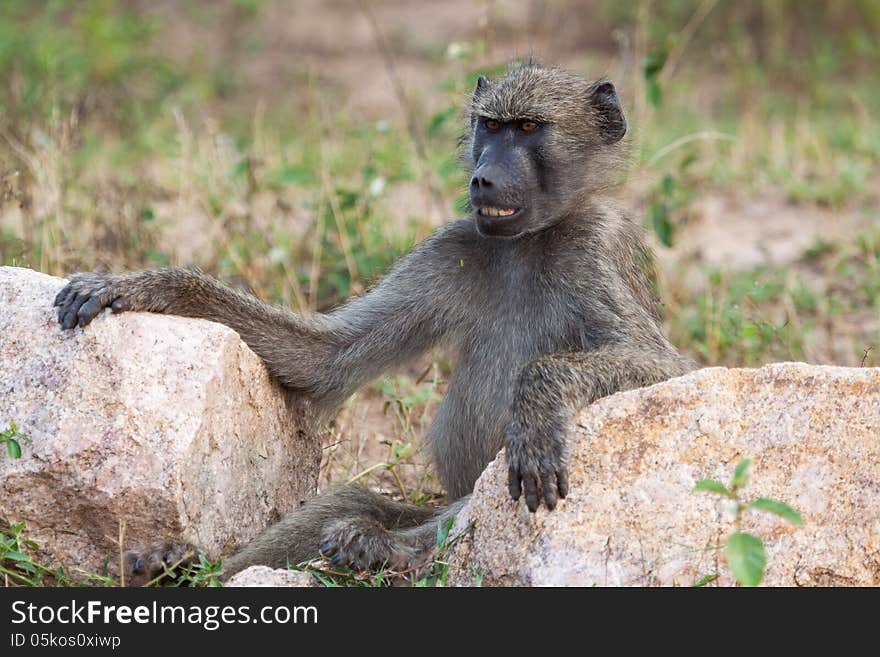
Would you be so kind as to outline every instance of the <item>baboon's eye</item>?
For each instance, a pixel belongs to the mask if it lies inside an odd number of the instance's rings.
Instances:
[[[497,120],[489,118],[484,120],[484,124],[487,129],[491,131],[497,131],[500,127],[500,122]]]
[[[525,132],[529,133],[535,131],[538,127],[538,123],[534,121],[525,120],[520,123],[520,129]]]

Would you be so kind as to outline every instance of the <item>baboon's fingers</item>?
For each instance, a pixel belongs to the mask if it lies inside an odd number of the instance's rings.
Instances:
[[[508,472],[508,483],[509,493],[513,500],[516,501],[520,498],[522,492],[521,481],[519,470],[515,465],[510,465]]]
[[[79,309],[77,315],[79,325],[83,327],[87,326],[103,309],[104,305],[98,297],[92,297],[85,302]]]
[[[112,301],[111,308],[113,313],[117,313],[126,311],[130,309],[130,302],[127,298],[123,297],[119,297]]]
[[[566,498],[569,490],[569,479],[567,469],[561,469],[556,472],[557,487],[559,496],[562,499]]]
[[[528,474],[523,477],[523,486],[525,493],[525,499],[527,507],[531,512],[535,512],[537,509],[539,504],[537,480],[536,476],[532,474]]]
[[[556,506],[558,500],[557,495],[557,486],[554,473],[544,472],[541,479],[543,498],[547,509],[552,511]]]
[[[67,325],[66,321],[69,315],[70,303],[65,301],[65,304],[60,306],[58,309],[58,321],[61,326],[62,330],[66,330],[72,327]],[[75,294],[73,298],[75,299]]]
[[[319,546],[319,553],[323,556],[328,557],[333,555],[337,550],[336,546],[333,541],[328,541]]]
[[[80,308],[88,299],[90,295],[84,294],[77,294],[75,298],[64,307],[64,313],[62,323],[62,329],[68,330],[73,328],[77,325],[78,319],[77,314]]]
[[[58,293],[55,298],[53,305],[57,307],[58,306],[63,306],[67,298],[71,292],[71,285],[69,284],[63,287]]]

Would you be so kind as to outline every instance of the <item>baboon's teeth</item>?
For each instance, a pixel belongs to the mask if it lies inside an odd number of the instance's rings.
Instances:
[[[486,216],[499,217],[504,217],[513,215],[515,213],[515,209],[505,208],[485,207],[479,208],[479,213]]]

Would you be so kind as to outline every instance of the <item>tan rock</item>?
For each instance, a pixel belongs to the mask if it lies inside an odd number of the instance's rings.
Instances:
[[[717,572],[716,586],[733,584],[721,550],[715,549],[733,529],[729,503],[712,494],[690,492],[698,479],[712,478],[727,482],[740,459],[752,458],[751,481],[743,491],[746,498],[769,497],[789,503],[802,513],[806,526],[798,528],[772,515],[751,510],[744,518],[743,529],[761,536],[768,552],[765,585],[878,585],[880,576],[880,368],[819,367],[802,364],[776,364],[757,369],[706,369],[646,389],[624,392],[599,401],[582,412],[573,428],[570,495],[551,513],[543,507],[534,515],[508,497],[503,452],[478,480],[473,498],[457,519],[457,531],[473,522],[473,532],[456,547],[450,584],[512,585],[689,585]]]
[[[206,321],[143,313],[98,317],[86,329],[60,330],[51,302],[65,281],[25,269],[0,267],[0,431],[14,421],[29,438],[18,461],[0,453],[0,516],[12,522],[27,521],[31,536],[69,565],[93,571],[118,558],[117,537],[124,522],[126,545],[168,538],[190,541],[213,553],[227,554],[315,491],[321,444],[258,359],[230,328]]]
[[[267,566],[252,566],[235,574],[223,585],[227,587],[307,587],[316,585],[316,580],[307,572],[282,569],[273,569]]]

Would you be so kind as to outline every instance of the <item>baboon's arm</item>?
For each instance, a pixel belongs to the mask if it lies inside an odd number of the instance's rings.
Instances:
[[[670,346],[662,345],[656,351],[646,347],[645,342],[638,341],[632,346],[620,344],[607,346],[591,351],[550,354],[533,359],[522,369],[515,394],[512,415],[506,438],[510,494],[516,501],[524,491],[528,508],[535,512],[542,498],[549,509],[554,509],[558,499],[566,496],[568,489],[566,429],[573,413],[578,409],[602,397],[624,390],[645,386],[682,374],[691,369],[691,364]]]
[[[236,330],[244,341],[265,361],[273,375],[289,388],[315,398],[328,405],[339,403],[365,382],[429,349],[442,336],[445,315],[435,279],[441,270],[431,256],[431,250],[415,249],[374,289],[328,315],[299,315],[267,304],[251,295],[230,289],[201,272],[187,269],[166,269],[115,274],[87,273],[74,275],[55,300],[63,328],[86,325],[106,306],[118,312],[126,310],[158,312],[218,321]]]

